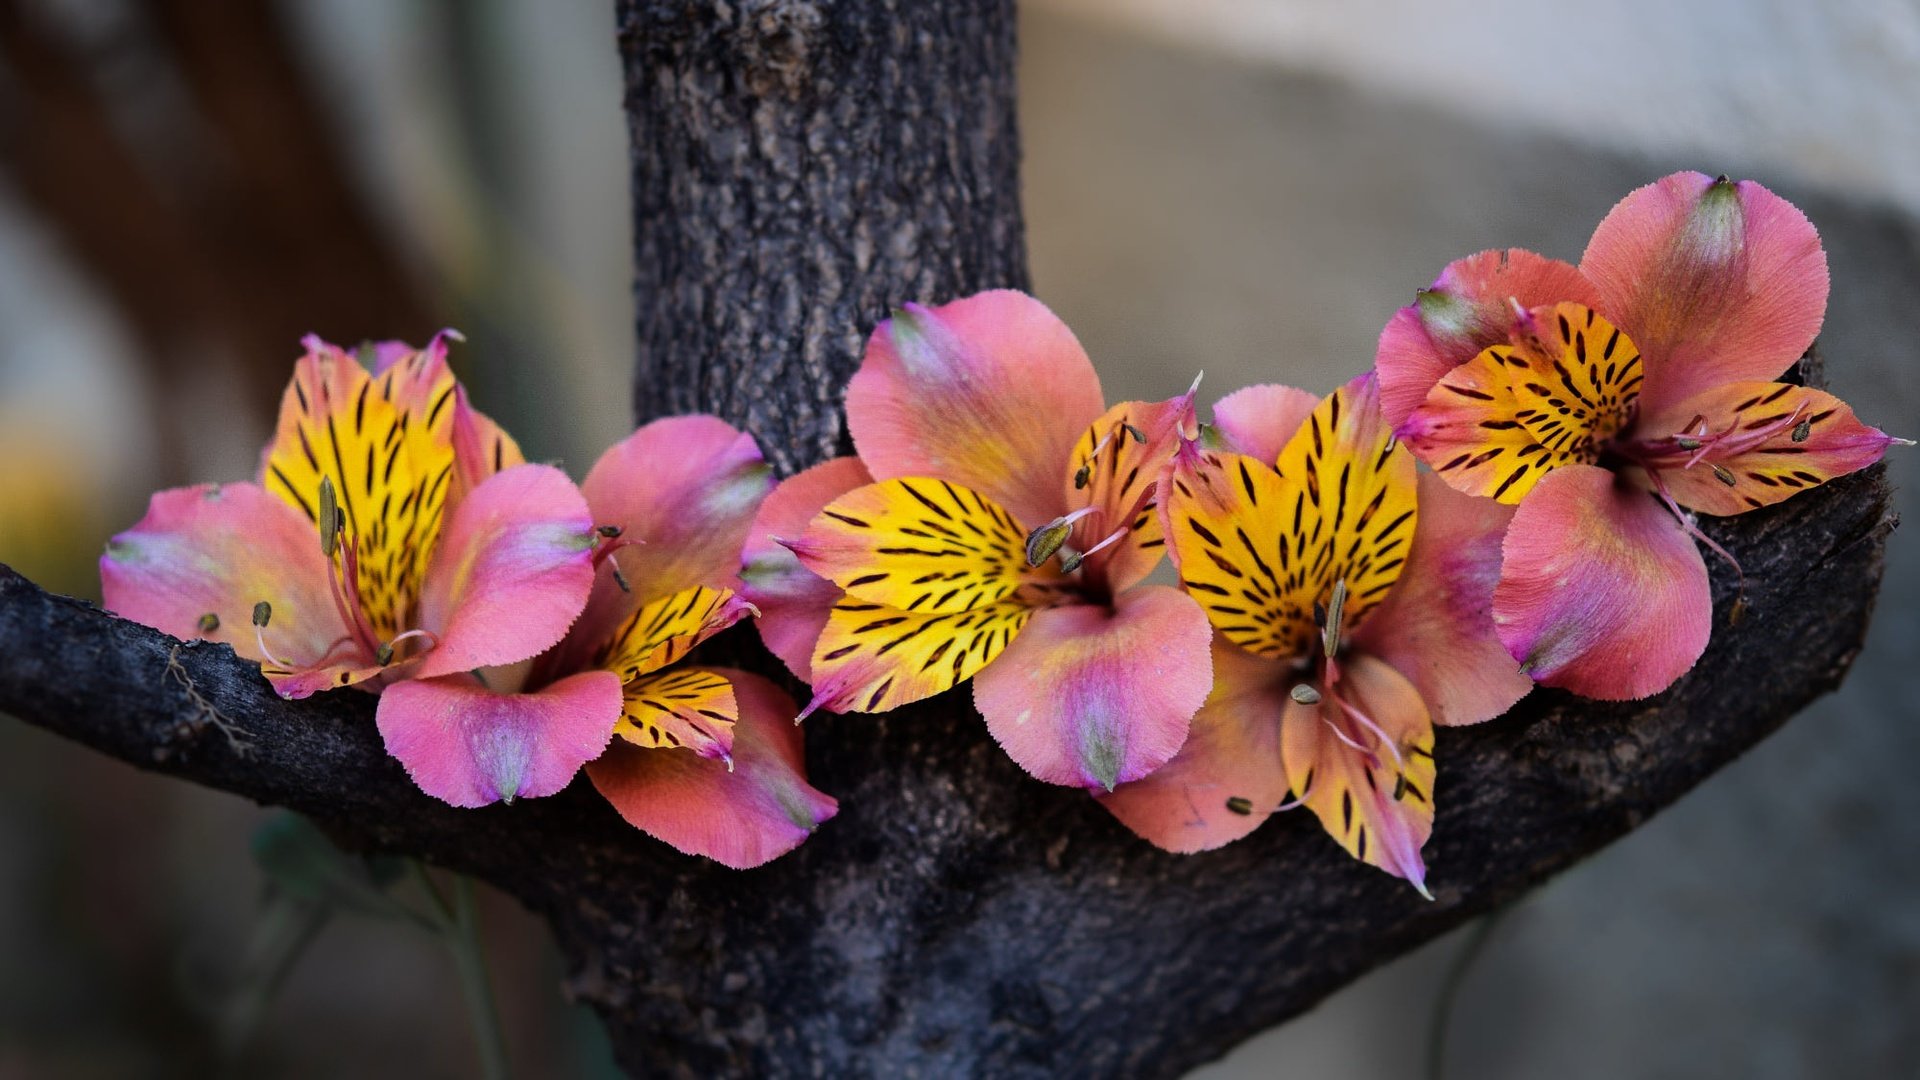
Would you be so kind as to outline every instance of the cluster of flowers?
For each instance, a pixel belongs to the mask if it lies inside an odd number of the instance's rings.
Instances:
[[[1275,811],[1305,805],[1348,852],[1422,890],[1435,795],[1434,726],[1478,723],[1505,711],[1539,682],[1603,700],[1644,697],[1670,686],[1702,653],[1713,620],[1695,512],[1737,515],[1873,463],[1893,441],[1825,392],[1776,381],[1812,344],[1827,302],[1826,258],[1806,217],[1759,185],[1680,173],[1632,193],[1600,224],[1578,268],[1517,249],[1456,261],[1383,331],[1374,369],[1323,398],[1279,385],[1227,395],[1200,424],[1193,390],[1165,401],[1106,404],[1090,360],[1066,326],[1030,296],[994,291],[933,308],[909,305],[875,330],[845,402],[856,451],[774,485],[753,439],[708,416],[649,424],[604,454],[578,489],[555,468],[524,463],[515,442],[469,404],[447,367],[445,336],[419,351],[389,343],[357,356],[310,338],[255,482],[168,490],[101,561],[108,607],[169,633],[228,641],[289,698],[347,685],[375,690],[385,745],[426,792],[461,807],[557,792],[580,768],[626,820],[675,847],[744,868],[791,850],[838,807],[806,781],[795,720],[817,710],[883,712],[972,681],[974,702],[999,745],[1037,779],[1087,789],[1124,825],[1165,850],[1202,851],[1244,836]],[[677,664],[697,643],[751,614],[770,650],[813,690],[804,710],[767,680],[739,671]],[[1179,586],[1147,582],[1165,554]]]

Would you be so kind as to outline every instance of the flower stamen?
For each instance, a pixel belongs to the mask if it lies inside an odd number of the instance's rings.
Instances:
[[[272,611],[270,602],[262,600],[253,605],[252,622],[256,637],[256,643],[262,655],[276,667],[291,670],[292,666],[277,658],[265,643],[263,631],[270,623]]]

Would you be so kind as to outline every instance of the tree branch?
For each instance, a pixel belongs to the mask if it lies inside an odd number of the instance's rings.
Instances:
[[[1083,793],[1032,782],[992,743],[961,690],[881,717],[815,717],[806,726],[813,781],[842,800],[844,812],[792,855],[744,874],[678,855],[625,827],[582,781],[555,797],[461,812],[420,795],[380,747],[369,696],[346,691],[285,703],[225,647],[175,641],[0,574],[0,709],[138,765],[304,812],[369,847],[416,854],[493,881],[548,917],[574,967],[573,990],[600,1008],[626,1067],[645,1075],[812,1075],[1173,1076],[1314,1003],[1347,981],[1535,884],[1633,828],[1838,683],[1862,643],[1892,521],[1880,467],[1708,529],[1746,568],[1745,617],[1734,626],[1731,575],[1713,564],[1716,634],[1700,665],[1669,692],[1645,702],[1603,706],[1543,690],[1488,725],[1440,732],[1430,902],[1342,853],[1306,814],[1285,815],[1223,851],[1167,856],[1127,833]],[[683,3],[627,1],[620,8],[634,151],[642,416],[704,407],[748,428],[788,470],[818,460],[841,442],[837,397],[867,331],[900,298],[940,299],[1023,280],[1011,88],[1012,12],[1006,0]],[[201,710],[208,705],[247,730],[255,751],[245,758]],[[204,705],[167,671],[175,658]],[[758,653],[750,635],[733,634],[731,647]]]
[[[1893,521],[1883,469],[1879,467],[1709,529],[1746,567],[1746,616],[1730,627],[1733,584],[1715,567],[1716,636],[1699,666],[1670,692],[1645,702],[1606,706],[1540,690],[1500,721],[1440,734],[1431,904],[1337,850],[1306,815],[1283,816],[1244,841],[1205,856],[1166,856],[1126,833],[1083,794],[1031,782],[998,751],[958,694],[882,717],[821,717],[808,723],[815,781],[844,800],[846,812],[792,856],[744,875],[680,856],[631,832],[582,783],[553,798],[461,812],[421,795],[379,745],[369,696],[346,691],[287,703],[225,645],[183,643],[0,573],[0,709],[133,764],[306,813],[372,848],[416,854],[492,881],[551,918],[578,971],[575,987],[605,1012],[627,1065],[640,1072],[880,1075],[908,1066],[967,1075],[1173,1075],[1311,1004],[1354,977],[1523,891],[1636,826],[1837,684],[1861,645]],[[175,657],[201,698],[248,731],[255,750],[241,754],[166,669]]]

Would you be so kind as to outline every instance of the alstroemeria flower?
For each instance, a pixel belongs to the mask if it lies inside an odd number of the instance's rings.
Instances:
[[[222,640],[257,662],[280,695],[291,699],[350,684],[368,689],[524,660],[557,643],[582,609],[592,583],[593,529],[586,501],[564,474],[548,466],[525,464],[517,445],[489,419],[470,408],[446,361],[446,334],[421,352],[393,342],[372,349],[377,370],[370,372],[352,355],[310,336],[283,399],[277,433],[263,454],[259,482],[206,485],[159,492],[142,522],[111,540],[100,564],[107,608],[176,636]],[[383,697],[379,711],[391,750],[404,732],[393,730],[393,700]]]
[[[693,647],[753,610],[737,593],[737,554],[772,479],[753,438],[710,416],[686,416],[649,423],[602,455],[582,486],[601,539],[594,552],[599,571],[584,613],[558,645],[526,665],[414,681],[388,689],[379,720],[390,746],[424,789],[460,806],[560,789],[584,763],[591,782],[629,823],[680,850],[739,868],[758,865],[792,849],[838,810],[836,801],[807,784],[792,699],[767,680],[742,671],[677,664]]]
[[[1155,501],[1160,480],[1192,415],[1192,393],[1160,403],[1127,402],[1107,409],[1091,363],[1070,330],[1041,303],[1021,293],[997,290],[931,309],[912,304],[876,329],[846,398],[848,421],[859,458],[816,467],[788,481],[768,503],[745,555],[749,595],[763,611],[762,631],[770,647],[815,687],[811,710],[878,712],[923,699],[973,677],[975,702],[995,737],[1020,766],[1046,782],[1106,789],[1151,773],[1176,753],[1210,682],[1207,622],[1197,604],[1171,587],[1140,585],[1164,550]]]
[[[1759,185],[1680,172],[1629,194],[1597,227],[1578,269],[1525,251],[1488,251],[1454,263],[1383,331],[1377,360],[1385,411],[1406,444],[1455,489],[1520,507],[1508,535],[1493,611],[1502,642],[1538,681],[1599,699],[1632,699],[1664,690],[1692,666],[1706,645],[1712,620],[1707,575],[1692,511],[1726,516],[1765,506],[1876,462],[1894,439],[1858,421],[1850,408],[1827,392],[1775,381],[1807,351],[1821,326],[1828,292],[1827,264],[1816,231],[1799,210]]]
[[[1223,400],[1215,410],[1223,450],[1182,449],[1164,511],[1182,584],[1200,603],[1216,631],[1214,688],[1179,756],[1159,771],[1100,798],[1122,823],[1164,850],[1191,852],[1219,847],[1250,832],[1295,793],[1347,852],[1426,891],[1422,848],[1432,829],[1434,801],[1433,724],[1472,724],[1500,714],[1531,688],[1495,637],[1489,609],[1508,509],[1461,495],[1417,470],[1380,415],[1373,376],[1362,376],[1323,400],[1277,385],[1250,387]]]

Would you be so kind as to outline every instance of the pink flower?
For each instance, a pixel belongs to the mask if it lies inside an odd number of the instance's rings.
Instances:
[[[1821,326],[1828,290],[1826,261],[1817,234],[1800,211],[1756,183],[1679,172],[1630,194],[1600,223],[1578,268],[1520,250],[1484,252],[1452,264],[1383,330],[1376,364],[1385,412],[1404,442],[1455,489],[1519,507],[1507,536],[1493,613],[1501,641],[1536,680],[1595,698],[1632,700],[1664,690],[1691,667],[1706,646],[1711,620],[1708,580],[1692,513],[1730,515],[1765,506],[1876,462],[1894,439],[1858,421],[1849,407],[1825,392],[1774,381],[1805,353]]]
[[[388,690],[379,719],[390,748],[424,789],[460,806],[521,794],[542,794],[564,787],[584,761],[591,782],[627,822],[676,848],[738,869],[759,865],[793,849],[838,810],[836,801],[807,784],[793,701],[771,682],[746,672],[678,663],[694,646],[752,612],[733,576],[749,524],[772,482],[754,440],[711,416],[685,416],[653,422],[605,452],[582,486],[602,538],[593,555],[599,571],[584,612],[563,640],[528,664],[414,681]]]
[[[1192,393],[1161,403],[1128,402],[1107,409],[1091,363],[1069,329],[1036,299],[999,290],[931,309],[911,304],[877,328],[846,396],[848,421],[859,457],[829,462],[790,479],[766,502],[744,555],[747,594],[762,611],[761,629],[768,646],[815,689],[807,710],[883,712],[974,679],[974,700],[995,738],[1024,769],[1051,783],[1106,789],[1146,775],[1174,756],[1209,685],[1208,627],[1200,608],[1173,588],[1141,584],[1164,550],[1155,498],[1182,432],[1192,424]]]
[[[319,690],[354,685],[377,691],[407,679],[426,679],[525,660],[557,642],[580,612],[592,583],[592,521],[580,492],[558,469],[524,463],[518,447],[492,421],[470,408],[447,363],[444,333],[420,352],[394,342],[374,348],[374,373],[345,351],[310,336],[282,402],[277,433],[263,455],[259,481],[168,490],[154,495],[146,518],[109,542],[100,566],[108,609],[174,635],[223,641],[255,661],[282,697],[301,698]],[[542,794],[550,788],[535,774],[500,794]],[[394,712],[390,699],[381,701],[383,728]]]
[[[1180,853],[1212,849],[1248,834],[1276,810],[1305,804],[1349,854],[1405,879],[1426,894],[1422,848],[1432,829],[1434,801],[1433,725],[1474,724],[1503,712],[1531,688],[1494,635],[1490,604],[1508,508],[1455,493],[1429,475],[1417,476],[1412,457],[1389,437],[1373,376],[1361,376],[1321,402],[1303,391],[1260,385],[1234,393],[1215,408],[1223,449],[1183,448],[1171,477],[1165,524],[1183,587],[1199,601],[1214,629],[1214,686],[1178,756],[1157,772],[1100,798],[1121,822],[1157,846]]]

